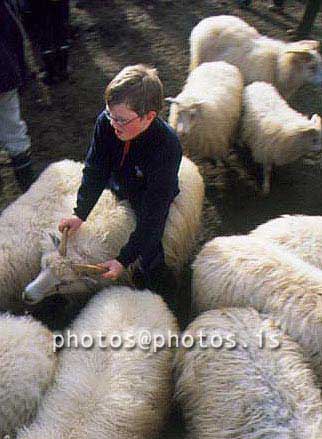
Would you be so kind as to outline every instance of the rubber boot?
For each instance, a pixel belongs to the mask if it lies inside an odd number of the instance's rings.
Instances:
[[[236,1],[240,8],[244,9],[245,7],[246,9],[251,6],[252,0],[236,0]]]
[[[35,181],[36,177],[34,170],[33,170],[30,152],[27,152],[11,157],[13,169],[17,183],[22,192],[24,192],[28,190],[31,184]]]
[[[56,61],[56,73],[58,77],[61,81],[68,79],[69,75],[68,70],[69,47],[69,46],[67,44],[62,46],[57,50]]]
[[[268,8],[270,11],[275,12],[281,14],[283,14],[284,10],[284,0],[273,0],[273,4],[271,4]]]
[[[55,81],[57,57],[57,53],[56,50],[47,50],[43,52],[42,53],[42,59],[44,67],[44,71],[41,77],[42,81],[47,85],[52,85]]]

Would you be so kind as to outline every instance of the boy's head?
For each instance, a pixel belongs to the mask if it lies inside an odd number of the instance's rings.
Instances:
[[[131,66],[127,66],[109,83],[105,91],[105,97],[107,108],[107,114],[115,131],[117,136],[123,140],[129,140],[135,137],[145,130],[151,123],[162,108],[163,94],[163,87],[156,70],[141,64]]]
[[[121,70],[108,85],[105,91],[105,99],[109,108],[117,104],[123,103],[141,117],[145,115],[150,111],[155,111],[157,115],[162,108],[163,94],[163,86],[157,74],[157,70],[153,68],[140,64],[132,66],[128,66]]]

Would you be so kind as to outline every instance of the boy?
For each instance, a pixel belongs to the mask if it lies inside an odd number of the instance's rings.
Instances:
[[[86,158],[82,182],[78,192],[76,209],[74,209],[75,217],[61,220],[59,227],[60,232],[67,226],[72,231],[76,231],[87,217],[105,188],[111,189],[119,199],[128,199],[136,215],[137,224],[127,243],[121,250],[117,258],[101,263],[107,270],[103,278],[117,280],[128,265],[138,260],[140,268],[134,274],[134,282],[138,288],[149,288],[161,294],[171,307],[174,307],[174,277],[165,264],[162,240],[165,224],[171,203],[179,192],[178,181],[178,171],[182,156],[182,148],[176,135],[170,127],[157,116],[162,107],[163,87],[155,69],[143,65],[127,66],[110,82],[105,91],[106,109],[98,117],[96,124],[92,143]]]

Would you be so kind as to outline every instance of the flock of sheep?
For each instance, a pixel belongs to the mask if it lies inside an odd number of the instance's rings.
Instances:
[[[53,333],[29,316],[0,315],[0,437],[7,435],[21,439],[140,439],[158,437],[167,419],[173,397],[181,406],[189,439],[322,439],[322,400],[320,392],[322,377],[322,217],[284,216],[259,226],[247,236],[218,237],[205,244],[193,263],[193,307],[196,318],[181,336],[196,340],[201,330],[207,343],[212,338],[229,340],[232,344],[218,348],[197,344],[192,348],[182,345],[177,349],[167,346],[154,352],[149,349],[131,348],[115,349],[63,347],[58,353],[53,351]],[[85,224],[77,234],[62,242],[56,232],[59,219],[72,213],[81,176],[82,164],[67,160],[50,165],[28,191],[8,207],[0,217],[0,309],[22,314],[26,303],[38,303],[51,294],[63,294],[72,302],[92,297],[68,329],[57,335],[66,336],[67,331],[79,337],[104,333],[109,340],[116,334],[136,340],[142,330],[156,337],[179,334],[178,322],[160,297],[148,291],[137,291],[131,288],[131,273],[127,271],[117,287],[86,271],[86,267],[116,256],[135,226],[135,218],[127,202],[118,202],[110,191],[105,191]],[[271,166],[285,163],[320,145],[321,122],[317,114],[310,120],[290,108],[284,98],[306,81],[322,84],[322,66],[315,42],[285,43],[260,36],[256,31],[237,17],[219,16],[201,20],[191,34],[191,72],[182,92],[171,103],[170,122],[190,145],[205,156],[224,160],[237,135],[251,148],[255,160],[265,166],[264,192],[268,191]],[[184,156],[179,173],[180,193],[171,206],[163,243],[167,262],[180,279],[183,268],[194,253],[202,217],[204,183],[197,166]],[[274,342],[270,347],[262,344],[263,338]]]
[[[319,151],[321,147],[321,118],[314,114],[310,120],[290,107],[286,99],[306,82],[322,86],[322,60],[318,51],[319,42],[310,40],[288,43],[260,35],[257,30],[235,16],[222,16],[205,18],[193,30],[190,38],[191,60],[191,72],[182,91],[177,97],[168,99],[171,103],[169,122],[176,130],[187,148],[204,157],[225,160],[234,143],[239,143],[241,147],[250,149],[255,162],[263,166],[263,191],[266,195],[270,190],[270,178],[273,165],[280,166],[291,162],[311,151]]]

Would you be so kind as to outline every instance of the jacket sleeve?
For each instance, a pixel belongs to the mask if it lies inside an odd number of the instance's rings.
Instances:
[[[76,206],[74,210],[74,214],[81,219],[85,221],[98,200],[107,183],[110,172],[110,162],[107,149],[103,142],[103,129],[98,118],[95,127],[93,138],[90,146],[88,150],[83,171],[82,181],[78,191]]]
[[[166,221],[171,203],[173,200],[178,184],[178,172],[182,156],[181,147],[171,153],[160,155],[154,158],[153,162],[149,167],[147,171],[147,189],[145,190],[137,216],[136,228],[130,236],[128,243],[122,248],[117,259],[122,265],[126,267],[140,256],[143,267],[147,267],[152,256],[156,254],[163,236]]]

